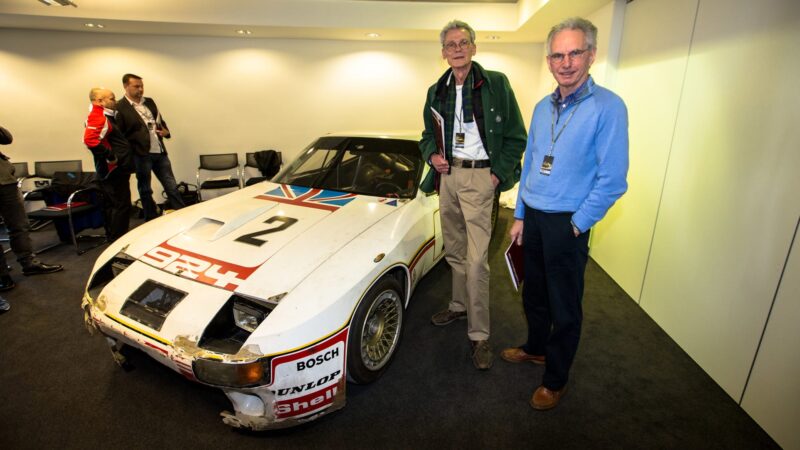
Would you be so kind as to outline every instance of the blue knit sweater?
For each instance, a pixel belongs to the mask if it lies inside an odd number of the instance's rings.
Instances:
[[[609,90],[596,85],[591,77],[577,90],[574,99],[565,99],[566,105],[557,117],[555,127],[551,127],[558,91],[540,101],[534,109],[526,147],[515,214],[515,218],[523,219],[525,205],[544,212],[572,212],[572,223],[583,233],[601,220],[612,205],[627,189],[626,177],[628,168],[628,129],[627,110],[621,98]],[[542,175],[540,170],[544,157],[549,153],[552,134],[558,134],[568,119],[568,123],[554,145],[551,175]]]

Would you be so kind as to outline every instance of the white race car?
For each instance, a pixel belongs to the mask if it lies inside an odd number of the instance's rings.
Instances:
[[[170,214],[140,226],[109,246],[96,261],[82,301],[88,330],[101,332],[108,340],[117,363],[124,364],[123,346],[133,346],[190,380],[221,388],[232,403],[234,412],[221,412],[225,424],[257,430],[293,426],[345,406],[345,382],[370,383],[385,371],[397,347],[404,320],[404,310],[416,284],[443,257],[438,197],[418,190],[426,166],[414,138],[350,135],[321,137],[273,179]]]

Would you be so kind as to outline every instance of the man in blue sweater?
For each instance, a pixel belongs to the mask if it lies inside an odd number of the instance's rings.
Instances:
[[[523,303],[528,325],[528,337],[524,346],[502,350],[501,358],[512,363],[527,362],[546,365],[543,380],[529,402],[534,409],[545,410],[555,407],[565,392],[570,368],[577,350],[581,331],[584,272],[588,256],[589,231],[627,189],[628,151],[627,110],[622,100],[616,94],[595,84],[588,72],[596,55],[597,28],[588,20],[572,17],[552,28],[547,38],[548,66],[559,87],[536,105],[530,126],[511,238],[523,247],[524,269]]]

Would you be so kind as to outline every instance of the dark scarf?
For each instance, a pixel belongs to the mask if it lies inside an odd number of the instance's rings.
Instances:
[[[462,116],[465,123],[477,122],[479,132],[485,148],[486,148],[481,90],[484,83],[483,68],[473,60],[470,72],[464,82],[462,90]],[[445,147],[449,160],[452,153],[453,130],[455,121],[456,87],[456,83],[452,74],[452,69],[448,69],[437,82],[436,93],[435,95],[438,101],[437,109],[445,119]]]

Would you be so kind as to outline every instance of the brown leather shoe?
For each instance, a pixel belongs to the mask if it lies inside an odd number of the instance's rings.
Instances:
[[[539,386],[535,391],[530,401],[531,408],[538,410],[548,410],[553,408],[558,405],[560,398],[566,393],[566,386],[557,391],[551,390],[543,386]]]
[[[471,349],[472,353],[471,356],[474,366],[480,370],[487,370],[491,368],[493,361],[493,357],[490,345],[487,340],[481,340],[479,341],[471,341]]]
[[[508,362],[513,363],[530,362],[539,365],[545,365],[545,355],[533,355],[527,354],[522,348],[516,347],[514,348],[507,348],[503,350],[500,355],[502,359]]]
[[[449,324],[457,320],[461,320],[466,319],[467,315],[467,311],[462,311],[458,312],[447,309],[442,311],[438,312],[432,316],[431,321],[435,326],[444,326]]]

